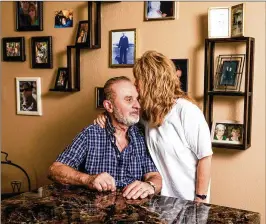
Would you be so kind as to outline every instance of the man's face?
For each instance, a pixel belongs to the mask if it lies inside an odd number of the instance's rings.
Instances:
[[[118,122],[123,124],[127,126],[130,126],[137,123],[139,120],[140,109],[140,105],[138,101],[138,94],[135,87],[131,82],[127,81],[121,81],[112,85],[112,90],[114,91],[115,95],[115,96],[112,103],[113,103],[113,114],[115,118]]]
[[[27,1],[22,1],[21,3],[23,10],[28,10],[29,8],[29,2]]]

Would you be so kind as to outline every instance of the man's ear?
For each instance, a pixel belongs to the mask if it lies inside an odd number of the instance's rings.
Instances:
[[[112,113],[113,111],[113,106],[110,100],[104,100],[103,103],[104,108],[108,111],[106,112]]]

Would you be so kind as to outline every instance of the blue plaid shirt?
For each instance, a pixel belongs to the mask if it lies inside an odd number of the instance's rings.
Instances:
[[[115,179],[117,187],[123,187],[131,183],[136,180],[142,180],[144,174],[151,172],[158,172],[158,171],[151,158],[146,147],[145,140],[138,127],[134,125],[128,128],[128,132],[129,144],[121,153],[118,149],[115,143],[116,139],[114,136],[115,130],[108,117],[105,130],[96,125],[90,125],[74,138],[73,142],[59,155],[56,161],[60,162],[79,170],[83,167],[82,171],[91,175],[107,172]]]

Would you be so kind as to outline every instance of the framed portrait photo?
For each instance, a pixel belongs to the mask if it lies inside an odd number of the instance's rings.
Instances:
[[[61,10],[55,11],[55,23],[54,27],[57,28],[66,28],[73,27],[73,9],[64,9],[66,10]]]
[[[17,114],[24,115],[42,115],[41,93],[41,78],[39,77],[17,77],[16,80],[16,91],[17,110]]]
[[[177,6],[178,2],[172,1],[145,1],[144,4],[144,20],[147,21],[158,20],[162,20],[175,19],[176,17]]]
[[[26,60],[25,49],[25,41],[24,37],[5,37],[7,38],[2,38],[2,51],[3,61],[15,62],[19,61],[23,62]]]
[[[136,59],[136,30],[135,28],[133,29],[129,29],[111,30],[110,33],[110,48],[109,63],[110,67],[133,67],[134,64]]]
[[[32,68],[42,68],[46,69],[53,68],[53,64],[52,45],[52,37],[50,36],[43,36],[41,37],[33,37],[31,38],[31,42],[32,62]]]
[[[19,31],[42,31],[43,29],[43,2],[41,1],[18,1],[14,3],[16,4],[16,30]]]
[[[66,88],[68,80],[68,68],[58,68],[57,77],[56,75],[55,87],[53,88],[61,90],[67,89]]]
[[[243,3],[231,7],[231,36],[233,37],[244,36],[244,16],[245,4]]]
[[[104,88],[102,87],[96,87],[96,108],[99,109],[104,109],[103,102],[105,97],[104,96]]]
[[[89,21],[87,20],[85,21],[80,21],[79,23],[76,39],[76,46],[89,46],[90,42],[89,25]]]
[[[214,80],[214,91],[240,91],[241,82],[242,76],[245,60],[245,55],[243,54],[237,54],[233,55],[220,55],[218,56],[218,60],[216,72],[216,76]]]
[[[208,37],[211,38],[225,38],[230,37],[230,8],[228,7],[212,7],[208,9]]]
[[[180,80],[181,85],[181,89],[185,92],[189,91],[188,90],[188,59],[172,59],[172,60],[175,65],[176,69],[176,73]]]
[[[213,122],[211,134],[211,138],[213,143],[233,144],[243,144],[243,124],[237,121],[232,121],[226,120],[224,121],[217,121]]]

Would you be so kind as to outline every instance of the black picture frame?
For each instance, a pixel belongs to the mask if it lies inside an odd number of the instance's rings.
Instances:
[[[17,1],[16,3],[15,1],[16,7],[16,31],[42,31],[43,29],[43,2],[41,1]],[[29,10],[28,14],[24,12]],[[34,15],[34,10],[35,12],[35,18]]]
[[[23,62],[26,60],[25,49],[25,38],[23,37],[4,37],[6,38],[2,38],[2,59],[3,61],[12,62]]]
[[[59,67],[61,68],[58,68],[57,76],[56,77],[55,84],[54,88],[59,90],[63,90],[66,89],[68,81],[68,68],[63,67]]]
[[[103,101],[105,100],[104,92],[104,88],[102,87],[97,87],[95,88],[96,92],[96,108],[99,109],[105,109],[103,105]]]
[[[76,40],[76,44],[74,45],[81,47],[89,47],[90,45],[90,40],[89,25],[89,21],[87,20],[82,20],[84,21],[79,21],[78,32],[77,30]],[[83,34],[83,36],[80,35]]]
[[[177,75],[178,76],[180,76],[181,88],[183,91],[187,93],[188,91],[188,66],[189,60],[187,59],[172,59],[172,60],[176,67]],[[181,70],[181,74],[180,72]]]
[[[53,63],[52,44],[52,37],[50,36],[43,36],[39,37],[32,37],[31,40],[31,49],[32,55],[31,53],[32,58],[31,62],[32,68],[45,69],[49,69],[53,68]]]

